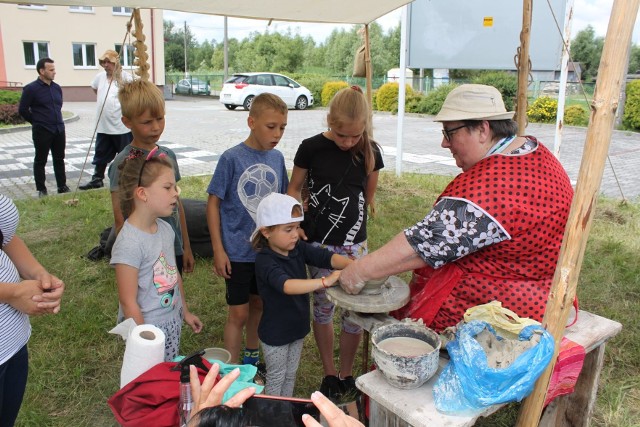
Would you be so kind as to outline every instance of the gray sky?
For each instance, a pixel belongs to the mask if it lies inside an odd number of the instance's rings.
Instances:
[[[289,28],[293,34],[299,34],[303,36],[311,35],[318,42],[324,42],[334,28],[350,28],[349,25],[279,22],[275,21],[268,27],[267,21],[232,18],[228,18],[228,37],[242,40],[252,32],[258,32],[262,33],[268,28],[270,32],[286,32]],[[574,0],[574,19],[572,30],[573,36],[590,24],[593,26],[598,36],[604,36],[606,32],[613,0]],[[183,26],[185,21],[199,41],[214,39],[219,42],[223,40],[224,19],[220,16],[188,13],[165,10],[163,19],[173,21],[178,26]],[[399,23],[401,18],[400,9],[383,16],[377,21],[385,31]],[[640,21],[636,19],[636,24],[633,36],[633,43],[640,44]]]

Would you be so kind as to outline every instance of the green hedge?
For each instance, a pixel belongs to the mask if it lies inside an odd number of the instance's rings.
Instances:
[[[418,112],[431,115],[436,115],[440,110],[446,98],[451,91],[459,85],[451,83],[438,86],[437,88],[430,92],[420,100],[418,107]]]
[[[514,74],[501,71],[495,71],[493,72],[486,72],[474,78],[472,83],[493,86],[499,90],[502,96],[507,111],[513,111],[516,102],[518,85],[517,80],[517,76]]]
[[[527,115],[530,122],[545,123],[553,123],[556,119],[558,103],[555,99],[548,97],[540,97],[535,100],[527,111]]]
[[[326,83],[325,83],[322,89],[321,96],[321,102],[322,106],[327,106],[335,94],[340,90],[344,88],[349,87],[349,83],[342,81],[331,81]]]
[[[626,129],[635,130],[640,130],[640,80],[636,80],[626,84],[626,98],[622,123]]]
[[[399,83],[395,82],[389,82],[382,85],[378,90],[376,96],[376,108],[380,111],[398,112],[398,105]],[[413,100],[414,96],[414,90],[408,85],[406,85],[405,107],[410,100]]]
[[[21,96],[21,92],[15,91],[0,90],[0,105],[4,104],[8,104],[13,105],[18,104]]]
[[[587,126],[589,119],[589,113],[583,106],[579,105],[571,105],[566,108],[564,113],[564,117],[563,121],[565,125],[576,126]]]

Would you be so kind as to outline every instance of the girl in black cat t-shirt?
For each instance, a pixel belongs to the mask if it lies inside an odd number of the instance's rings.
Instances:
[[[371,127],[368,102],[359,87],[355,86],[338,91],[330,103],[327,118],[329,130],[302,141],[295,156],[293,172],[288,189],[288,194],[300,200],[305,178],[309,193],[303,225],[306,239],[314,244],[354,259],[364,256],[367,252],[367,206],[372,206],[377,185],[379,170],[384,166],[380,148],[369,136]],[[325,376],[319,390],[327,396],[334,398],[356,389],[352,373],[354,359],[362,332],[360,327],[342,318],[342,332],[340,338],[340,370],[336,369],[333,359],[333,314],[336,307],[327,299],[325,289],[314,292],[314,334],[322,360]],[[331,271],[310,267],[311,276],[315,278],[329,275]]]

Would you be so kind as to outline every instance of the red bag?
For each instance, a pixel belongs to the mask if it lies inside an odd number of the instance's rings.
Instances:
[[[170,371],[178,364],[174,362],[164,362],[156,365],[139,376],[117,392],[107,401],[118,423],[124,427],[175,427],[179,424],[178,412],[180,376],[180,371]],[[201,383],[207,373],[199,368],[198,372]],[[210,368],[210,364],[204,360],[205,365]]]

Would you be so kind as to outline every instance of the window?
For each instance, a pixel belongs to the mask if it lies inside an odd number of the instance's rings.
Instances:
[[[26,4],[19,4],[18,7],[24,9],[42,10],[46,10],[48,6],[44,5]]]
[[[274,75],[273,77],[275,81],[277,86],[289,87],[290,84],[294,85],[293,84],[293,82],[288,79],[287,78],[282,76]]]
[[[69,6],[69,10],[70,12],[79,13],[93,13],[94,11],[92,6]]]
[[[73,43],[72,47],[73,49],[73,63],[75,68],[92,68],[96,67],[96,63],[95,44]]]
[[[25,62],[26,67],[35,67],[39,59],[44,58],[49,56],[48,51],[48,42],[23,42],[23,47]]]
[[[113,7],[112,10],[113,11],[113,15],[122,15],[129,16],[132,14],[133,10],[133,8],[127,7]]]
[[[115,44],[115,51],[119,53],[120,57],[120,62],[123,67],[132,67],[134,59],[134,47],[128,44],[124,46],[123,50],[123,45],[119,44]]]

